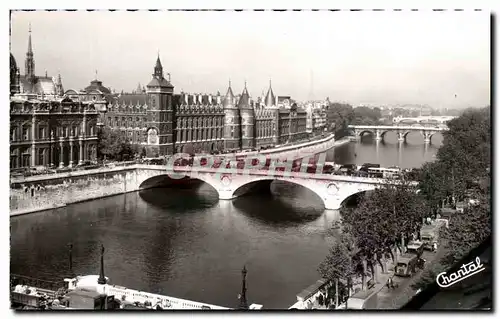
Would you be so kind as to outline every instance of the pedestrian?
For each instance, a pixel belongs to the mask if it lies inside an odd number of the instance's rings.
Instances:
[[[391,277],[389,277],[388,280],[388,284],[390,288],[394,289],[394,286],[393,281]]]

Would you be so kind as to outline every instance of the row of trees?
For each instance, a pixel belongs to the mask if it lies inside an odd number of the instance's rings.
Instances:
[[[330,131],[334,131],[337,139],[349,135],[348,125],[374,125],[379,124],[379,119],[382,117],[380,108],[359,107],[353,108],[350,104],[335,103],[331,103],[328,107],[327,113],[328,123]]]
[[[413,288],[423,288],[430,282],[434,281],[437,274],[455,264],[491,235],[491,121],[490,106],[482,109],[468,109],[459,117],[448,123],[449,131],[445,133],[443,145],[438,151],[435,162],[425,164],[422,171],[421,182],[422,194],[430,204],[432,211],[436,211],[443,203],[440,199],[453,203],[471,198],[475,199],[475,205],[466,206],[462,214],[457,214],[450,220],[449,228],[443,230],[443,237],[445,245],[445,255],[436,266],[425,271],[420,281],[415,284]]]
[[[98,148],[98,158],[102,160],[105,158],[109,160],[116,160],[120,161],[133,159],[136,154],[140,154],[145,156],[145,149],[141,148],[137,145],[131,144],[129,140],[118,131],[117,130],[113,130],[107,127],[104,127],[99,131],[98,136],[99,141]]]
[[[376,280],[376,267],[380,266],[382,271],[386,271],[386,259],[391,259],[394,263],[396,250],[403,252],[407,243],[415,233],[419,232],[424,217],[427,217],[427,211],[426,202],[422,196],[417,195],[417,187],[404,179],[398,181],[394,181],[375,191],[364,196],[356,208],[343,208],[341,212],[342,232],[339,240],[331,248],[326,258],[319,266],[318,270],[322,277],[336,282],[341,295],[348,297],[348,291],[352,286],[353,278],[361,277],[361,283],[364,290],[368,276],[370,276]]]
[[[444,202],[455,203],[459,200],[474,198],[479,204],[465,209],[464,214],[457,214],[451,220],[447,229],[443,230],[446,254],[440,263],[441,267],[447,267],[455,263],[491,234],[490,186],[491,143],[490,115],[489,108],[478,110],[468,110],[463,115],[449,123],[450,130],[445,133],[443,146],[439,149],[436,162],[423,164],[418,186],[413,186],[404,179],[398,182],[393,182],[363,197],[355,209],[341,209],[342,233],[340,240],[334,244],[326,258],[320,265],[318,270],[322,277],[336,282],[340,294],[347,293],[353,277],[361,276],[364,288],[367,275],[376,276],[375,265],[379,264],[384,271],[386,258],[391,258],[394,262],[394,253],[396,249],[401,251],[413,233],[419,233],[423,218],[435,215]],[[430,281],[434,281],[436,273],[439,269],[429,269],[424,272],[422,279],[416,286],[421,287]]]

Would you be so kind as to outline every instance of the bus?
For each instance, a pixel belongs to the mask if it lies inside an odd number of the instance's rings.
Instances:
[[[377,168],[373,167],[368,169],[368,172],[369,176],[377,178],[399,178],[402,171],[398,168]]]

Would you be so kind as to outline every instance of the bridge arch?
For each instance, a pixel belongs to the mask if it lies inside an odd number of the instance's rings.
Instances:
[[[425,139],[425,136],[422,131],[416,130],[408,130],[403,133],[404,140],[406,141],[408,134],[413,133],[417,133],[423,138],[421,139]]]
[[[230,196],[226,195],[231,198],[235,198],[242,195],[246,191],[252,191],[256,189],[251,186],[254,185],[261,185],[261,187],[269,187],[269,185],[272,181],[277,180],[282,181],[301,186],[309,190],[316,195],[323,203],[326,210],[336,210],[340,209],[343,202],[349,197],[358,193],[373,190],[377,188],[378,184],[374,183],[372,179],[363,179],[363,182],[353,181],[341,181],[323,180],[312,178],[275,177],[271,176],[261,176],[246,180],[246,181],[237,183],[234,188]],[[258,184],[264,182],[265,184]]]
[[[380,138],[383,140],[386,134],[386,133],[391,132],[396,132],[397,134],[397,130],[389,130],[385,129],[387,130],[380,130],[379,133],[380,131],[379,135],[380,133]]]
[[[364,196],[375,190],[375,188],[371,189],[373,190],[365,190],[359,191],[348,196],[341,202],[341,207],[345,207],[349,204],[353,202],[353,200],[356,200],[357,203],[359,203],[359,200]]]
[[[261,191],[270,191],[270,184],[274,181],[280,181],[291,184],[300,186],[306,189],[315,195],[320,202],[324,205],[325,204],[322,195],[323,195],[320,189],[312,187],[306,183],[300,181],[300,179],[290,179],[292,178],[285,179],[281,179],[271,176],[265,176],[267,177],[262,177],[237,186],[234,190],[232,196],[234,198],[253,193]]]
[[[429,138],[429,142],[432,143],[432,137],[437,134],[441,136],[442,139],[444,139],[444,137],[443,132],[439,131],[434,131],[436,132],[430,132],[428,136]]]
[[[372,130],[365,129],[361,130],[358,130],[356,133],[360,138],[364,136],[366,134],[364,133],[369,133],[369,134],[374,136],[375,134],[376,136],[376,131]]]
[[[199,174],[195,177],[187,176],[181,177],[180,175],[178,176],[174,173],[166,174],[162,172],[161,173],[146,177],[139,185],[139,190],[153,188],[163,187],[174,186],[182,188],[190,188],[201,182],[208,185],[216,192],[219,197],[219,191],[217,187],[210,179],[204,178],[204,175]]]

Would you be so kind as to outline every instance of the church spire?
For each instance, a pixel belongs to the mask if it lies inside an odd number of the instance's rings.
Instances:
[[[31,23],[29,23],[29,32],[28,47],[28,53],[32,53],[30,54],[34,53],[32,51],[32,47],[31,32]]]
[[[265,100],[265,105],[268,107],[274,106],[276,105],[275,100],[275,96],[273,92],[271,82],[271,78],[269,81],[269,87]]]
[[[62,82],[60,71],[59,70],[58,75],[55,83],[55,87],[56,95],[61,96],[63,96],[64,95],[64,91],[63,87]]]
[[[160,60],[159,51],[158,54],[156,64],[154,70],[154,76],[161,79],[163,78],[163,68]]]
[[[25,69],[25,74],[27,78],[33,79],[35,75],[35,65],[32,47],[31,30],[31,22],[29,25],[29,30],[28,49],[26,54]]]

